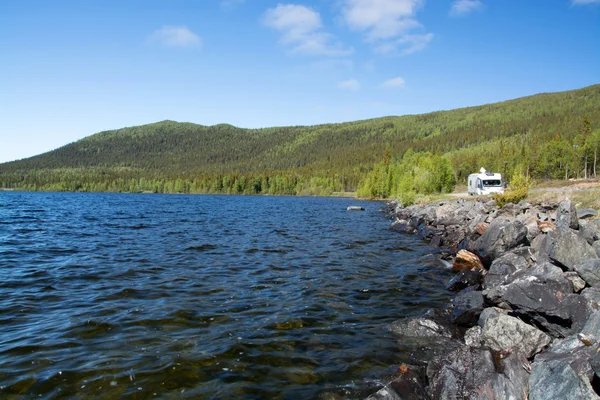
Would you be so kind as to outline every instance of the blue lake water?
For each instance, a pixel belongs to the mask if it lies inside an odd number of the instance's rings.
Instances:
[[[394,320],[446,304],[450,296],[442,287],[450,274],[438,260],[438,252],[414,237],[391,232],[380,203],[338,198],[209,196],[121,194],[0,192],[0,397],[85,398],[151,398],[264,399],[358,398],[375,381],[408,356],[402,353],[386,328]],[[362,205],[366,211],[346,212],[348,205]]]

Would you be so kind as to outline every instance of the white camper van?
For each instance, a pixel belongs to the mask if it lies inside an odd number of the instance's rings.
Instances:
[[[489,173],[483,168],[481,168],[480,173],[470,174],[468,178],[468,195],[489,195],[497,193],[503,193],[504,189],[501,174],[497,173]]]

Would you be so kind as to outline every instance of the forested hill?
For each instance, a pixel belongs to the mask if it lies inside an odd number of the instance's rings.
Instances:
[[[0,164],[0,186],[37,190],[135,190],[202,192],[291,193],[313,193],[320,188],[336,191],[355,189],[360,179],[386,154],[399,159],[408,150],[448,156],[459,181],[483,165],[490,170],[501,171],[506,160],[509,169],[526,164],[533,174],[550,177],[564,173],[565,161],[555,167],[542,166],[548,143],[561,143],[561,152],[581,140],[584,116],[588,118],[593,134],[600,126],[600,84],[584,88],[565,92],[541,94],[498,103],[419,115],[380,118],[346,123],[258,129],[244,129],[225,124],[208,126],[168,121],[98,133],[50,152],[26,159]]]

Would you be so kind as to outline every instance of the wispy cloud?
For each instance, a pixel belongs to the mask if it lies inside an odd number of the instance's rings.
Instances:
[[[355,79],[350,79],[348,80],[342,81],[337,84],[338,88],[343,90],[358,91],[360,88],[360,83]]]
[[[579,5],[596,4],[600,4],[600,0],[573,0],[571,1],[573,5]]]
[[[416,34],[404,35],[394,41],[383,43],[375,47],[375,52],[381,54],[388,55],[392,55],[396,54],[404,56],[421,51],[426,48],[429,43],[434,37],[434,33],[428,33],[426,34]]]
[[[185,26],[163,26],[163,27],[153,32],[149,37],[149,41],[166,47],[178,47],[182,48],[189,47],[200,47],[202,44],[202,39],[188,28]]]
[[[423,27],[416,17],[417,10],[423,5],[424,0],[343,0],[342,11],[342,18],[350,29],[363,32],[366,41],[372,43],[375,51],[381,54],[395,54],[406,55],[424,49],[429,42],[433,38],[433,34],[428,33],[418,34],[414,33],[415,29],[423,31]],[[420,37],[419,46],[413,44]]]
[[[401,88],[405,86],[405,82],[404,78],[400,77],[396,77],[388,80],[384,82],[380,85],[380,87],[385,88]]]
[[[344,48],[342,44],[338,42],[333,35],[323,30],[320,14],[311,8],[300,5],[288,4],[279,4],[274,8],[268,9],[263,17],[262,21],[264,25],[277,30],[282,34],[280,43],[291,48],[291,52],[300,54],[330,56],[345,56],[352,53],[354,49],[348,48]]]
[[[452,5],[450,12],[450,16],[460,16],[465,15],[480,9],[484,6],[480,0],[455,0]]]

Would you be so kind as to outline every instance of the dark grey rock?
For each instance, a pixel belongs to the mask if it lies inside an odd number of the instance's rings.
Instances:
[[[557,211],[556,223],[557,227],[562,228],[578,229],[579,225],[576,208],[574,203],[570,200],[567,200],[560,202]]]
[[[488,272],[484,279],[484,286],[487,288],[499,285],[503,283],[509,275],[520,269],[525,269],[530,265],[525,258],[512,252],[509,252],[497,258],[492,262]]]
[[[490,303],[499,305],[506,304],[511,307],[515,316],[534,325],[554,337],[565,337],[580,331],[584,325],[592,310],[590,302],[583,297],[572,293],[572,285],[564,276],[558,278],[558,276],[538,274],[533,267],[531,272],[527,269],[527,273],[507,284],[483,291],[486,300]],[[545,266],[535,266],[541,269]],[[546,266],[549,270],[551,266]]]
[[[595,209],[589,208],[584,208],[582,209],[578,209],[577,211],[577,215],[578,219],[584,219],[593,217],[597,215],[597,211]]]
[[[484,307],[484,300],[482,292],[478,291],[472,291],[468,292],[463,292],[458,294],[452,301],[454,308],[451,319],[452,322],[458,325],[472,325],[477,321]]]
[[[446,289],[456,292],[460,291],[470,286],[474,286],[482,284],[483,278],[482,271],[478,270],[470,271],[472,270],[462,270],[455,275],[451,280],[446,283]]]
[[[593,259],[587,260],[579,264],[574,264],[573,268],[581,277],[588,284],[593,287],[600,287],[600,258]]]
[[[600,240],[600,226],[594,223],[585,221],[580,224],[579,232],[579,236],[583,238],[591,245],[596,241]]]
[[[553,261],[558,263],[568,269],[573,270],[575,266],[591,259],[597,259],[598,256],[592,247],[588,244],[586,240],[580,237],[573,231],[569,229],[559,229],[546,235],[551,241],[550,248],[548,255]]]
[[[474,243],[475,253],[479,255],[483,261],[484,265],[489,266],[493,260],[499,257],[510,250],[520,245],[524,245],[528,244],[527,239],[527,230],[521,222],[517,221],[508,221],[504,219],[496,219],[490,223],[483,235]]]
[[[533,363],[529,383],[530,399],[574,399],[599,399],[592,388],[591,381],[594,374],[590,360],[593,356],[598,346],[588,346],[581,341],[576,334],[567,338],[557,340],[544,352],[537,355]],[[596,320],[588,325],[589,329],[595,329],[594,326],[600,321]]]
[[[506,357],[498,354],[494,354],[488,349],[474,347],[462,346],[455,350],[441,355],[430,362],[427,368],[427,376],[430,384],[429,394],[432,399],[523,399],[527,398],[528,392],[527,382],[528,376],[526,369],[529,365],[528,361],[518,354],[511,354]]]
[[[538,353],[550,343],[552,338],[538,329],[525,323],[517,318],[501,314],[497,315],[486,319],[481,332],[481,342],[495,351],[499,352],[503,351],[518,352],[529,358]]]
[[[554,400],[558,399],[565,400],[596,400],[599,398],[594,391],[589,380],[585,378],[581,378],[578,373],[566,359],[555,359],[541,362],[534,362],[529,380],[529,400]]]

